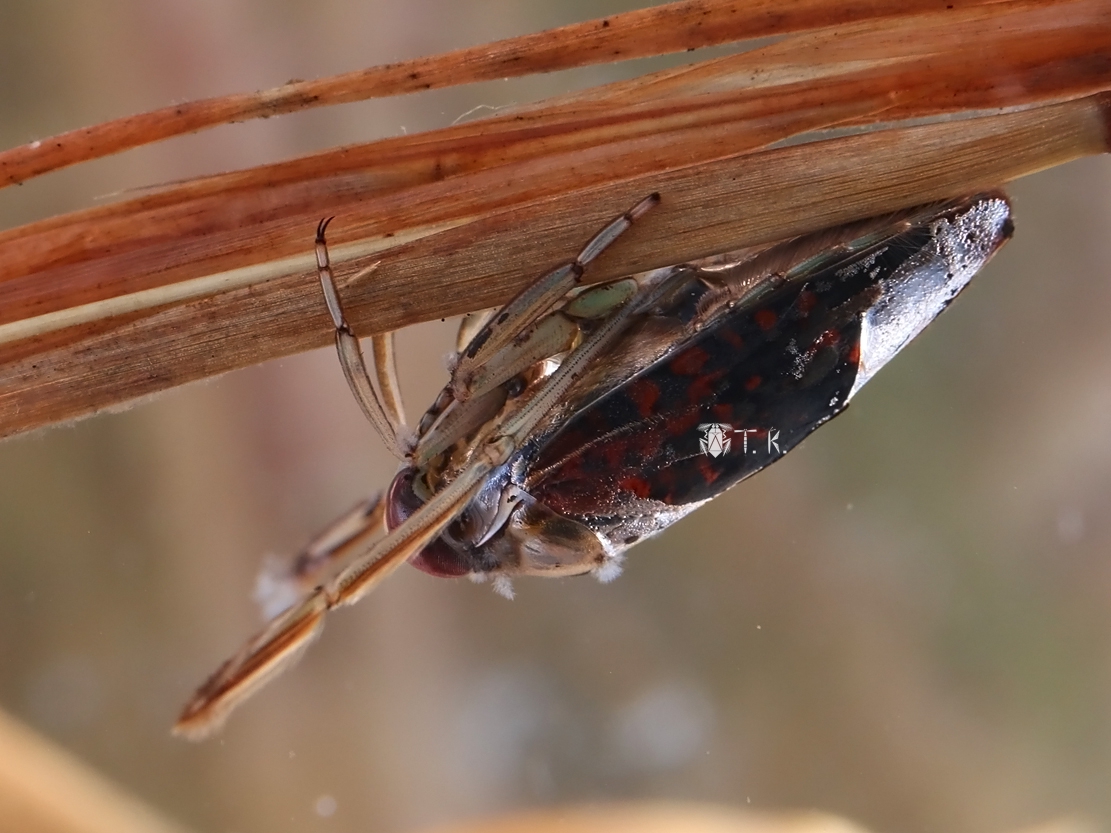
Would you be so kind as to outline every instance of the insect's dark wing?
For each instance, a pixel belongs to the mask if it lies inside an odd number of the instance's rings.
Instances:
[[[1009,209],[1001,197],[981,197],[920,210],[909,223],[904,214],[880,233],[872,230],[865,239],[851,238],[819,255],[805,257],[737,303],[720,302],[717,311],[705,313],[709,321],[669,353],[567,419],[535,450],[527,490],[551,509],[596,527],[621,526],[621,519],[660,507],[694,507],[779,458],[824,422],[841,412],[860,385],[939,313],[1010,235]],[[715,456],[704,447],[699,426],[722,425],[732,429],[730,449]],[[680,318],[708,307],[708,298],[688,296],[672,312]]]

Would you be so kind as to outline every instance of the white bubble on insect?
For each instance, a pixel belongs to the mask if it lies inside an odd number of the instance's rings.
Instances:
[[[338,805],[337,801],[333,796],[324,794],[318,797],[314,804],[314,809],[317,815],[324,818],[329,818],[336,812]]]

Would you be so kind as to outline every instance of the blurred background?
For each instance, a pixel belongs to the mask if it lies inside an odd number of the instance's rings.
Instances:
[[[333,353],[320,350],[178,389],[127,410],[0,443],[0,705],[167,813],[204,831],[401,831],[498,812],[574,802],[647,797],[708,800],[755,808],[811,808],[843,814],[878,830],[994,833],[1078,812],[1111,829],[1111,279],[1111,159],[1078,161],[1013,185],[1017,235],[951,311],[873,381],[847,412],[774,467],[632,552],[624,576],[607,587],[588,579],[518,581],[513,603],[466,581],[437,580],[407,568],[357,608],[337,613],[305,660],[237,713],[219,738],[196,746],[170,737],[168,728],[190,691],[260,625],[250,592],[265,554],[290,554],[340,511],[388,483],[394,466],[349,395]],[[7,0],[0,8],[0,143],[5,147],[172,102],[261,88],[546,28],[636,6],[636,2],[263,0]],[[287,158],[325,147],[446,125],[474,108],[523,102],[637,73],[657,62],[477,86],[221,128],[0,191],[0,222],[7,227],[87,205],[140,186]],[[453,339],[450,321],[401,333],[401,377],[411,419],[421,412],[446,378],[442,360]]]

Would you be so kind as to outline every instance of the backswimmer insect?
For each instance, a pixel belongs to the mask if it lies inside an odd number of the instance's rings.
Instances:
[[[355,602],[405,561],[432,575],[489,578],[502,595],[512,596],[511,580],[518,576],[565,576],[591,573],[604,582],[619,575],[625,551],[779,458],[822,424],[843,411],[861,386],[938,315],[1013,233],[1010,205],[999,192],[918,207],[825,230],[766,248],[667,268],[584,288],[580,283],[588,264],[661,200],[657,194],[646,197],[591,238],[575,259],[544,275],[499,310],[467,316],[460,328],[451,379],[409,437],[402,410],[390,336],[374,336],[372,372],[368,372],[358,341],[345,320],[329,263],[324,220],[317,229],[316,254],[325,302],[334,322],[340,364],[357,401],[402,465],[386,493],[356,505],[301,552],[284,575],[268,579],[272,621],[196,691],[175,726],[175,733],[198,739],[214,731],[237,704],[290,663],[320,630],[327,610]]]

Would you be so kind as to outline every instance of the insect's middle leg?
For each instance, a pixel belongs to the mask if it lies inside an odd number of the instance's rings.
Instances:
[[[661,197],[654,193],[641,200],[629,210],[612,221],[591,238],[575,258],[546,274],[520,292],[483,326],[460,354],[452,376],[451,387],[456,399],[464,400],[470,397],[472,374],[496,353],[515,341],[522,331],[551,309],[580,282],[587,267],[642,216],[659,203]]]
[[[580,340],[583,321],[602,319],[637,293],[636,282],[625,280],[587,290],[552,311],[579,283],[587,266],[635,222],[660,201],[657,193],[644,198],[593,236],[574,259],[539,278],[498,311],[467,315],[460,327],[451,380],[417,425],[417,444],[411,456],[415,465],[421,466],[497,414],[513,392],[505,385],[538,362],[569,351]]]

